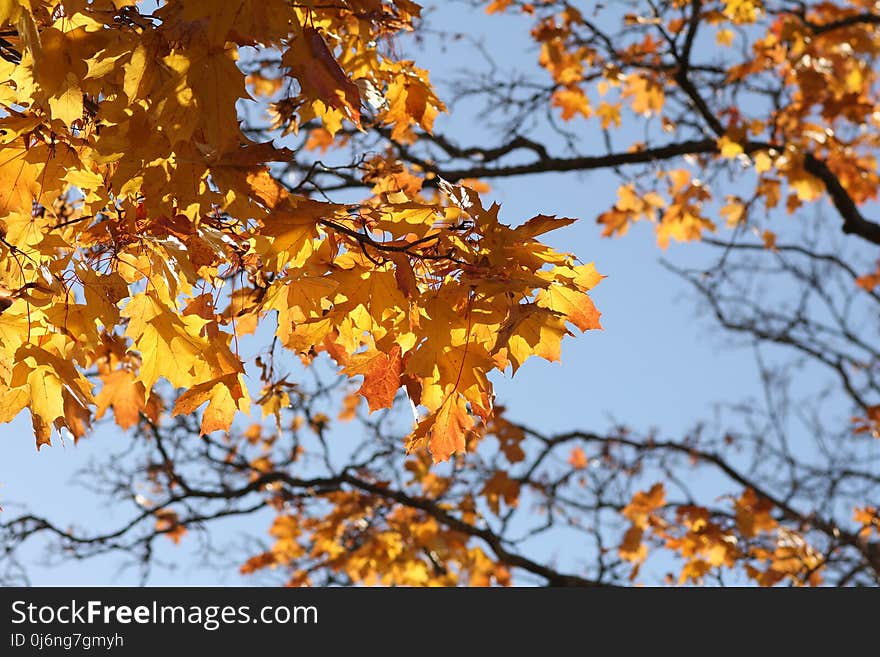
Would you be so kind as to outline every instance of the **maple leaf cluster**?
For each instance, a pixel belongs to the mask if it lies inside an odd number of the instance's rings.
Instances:
[[[359,393],[373,410],[389,407],[401,387],[422,413],[409,445],[427,447],[438,461],[464,449],[475,423],[490,420],[494,397],[487,372],[517,367],[532,354],[556,361],[569,325],[585,330],[599,327],[598,314],[586,293],[601,280],[594,268],[535,239],[572,221],[542,215],[511,229],[466,186],[443,184],[443,194],[379,190],[361,203],[341,204],[318,200],[297,191],[282,170],[292,151],[271,142],[252,142],[238,122],[243,111],[262,111],[282,135],[316,123],[330,141],[345,124],[356,131],[367,125],[390,130],[394,140],[411,140],[415,128],[428,131],[443,106],[429,83],[427,72],[381,48],[393,35],[411,28],[421,9],[409,0],[344,2],[331,6],[275,0],[170,0],[148,15],[125,0],[3,2],[0,21],[8,37],[0,67],[0,239],[0,284],[4,290],[0,330],[0,421],[8,422],[25,409],[30,412],[38,446],[49,443],[54,428],[82,437],[94,420],[111,411],[120,427],[132,427],[142,415],[158,422],[163,409],[158,385],[183,390],[171,412],[188,415],[205,404],[201,433],[229,429],[237,412],[250,412],[252,380],[238,342],[268,320],[275,323],[274,339],[307,363],[324,351],[350,376],[364,377]],[[269,415],[278,411],[278,382],[265,377],[258,402]]]
[[[785,581],[797,586],[822,584],[823,558],[799,533],[781,525],[774,515],[774,504],[765,497],[759,497],[750,487],[732,501],[733,513],[726,518],[699,505],[674,505],[674,510],[667,503],[663,483],[657,483],[650,490],[637,492],[622,512],[632,523],[626,532],[619,548],[620,557],[633,564],[630,578],[635,580],[650,551],[644,537],[649,536],[661,546],[678,555],[684,561],[677,582],[702,583],[707,576],[723,568],[732,569],[741,565],[749,578],[761,586],[772,586]]]
[[[855,206],[875,198],[878,185],[876,147],[878,120],[873,91],[876,81],[876,58],[880,49],[872,0],[825,2],[799,8],[756,0],[725,0],[718,2],[677,0],[664,7],[631,3],[635,12],[621,14],[619,33],[598,28],[596,18],[568,3],[485,2],[488,13],[521,12],[537,19],[531,35],[540,47],[539,64],[554,81],[550,104],[564,122],[594,122],[611,135],[639,118],[658,123],[664,133],[681,139],[655,149],[636,142],[619,159],[632,162],[659,162],[681,156],[695,158],[704,175],[697,179],[685,167],[658,167],[652,176],[621,185],[617,204],[597,218],[605,235],[622,235],[637,220],[654,222],[658,244],[695,241],[718,230],[717,212],[727,227],[744,227],[761,207],[768,213],[781,204],[791,215],[804,204],[828,197],[843,216],[845,231],[859,234],[876,243],[880,237],[873,226],[868,228]],[[755,191],[721,194],[705,181],[717,170],[733,172],[737,179],[745,179],[743,168],[751,170],[747,185]],[[694,61],[693,53],[722,48],[724,66]],[[761,229],[768,248],[773,246],[774,232]],[[694,119],[708,130],[694,131]]]

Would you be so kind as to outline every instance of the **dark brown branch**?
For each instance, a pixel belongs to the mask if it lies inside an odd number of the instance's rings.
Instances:
[[[623,165],[646,164],[691,155],[719,153],[717,143],[715,139],[692,140],[629,152],[600,155],[563,158],[559,157],[545,157],[529,163],[500,166],[475,166],[459,169],[442,169],[420,160],[416,163],[436,173],[442,178],[453,181],[469,178],[483,178],[487,179],[555,172],[586,171],[611,168]],[[807,152],[804,157],[804,169],[823,183],[836,210],[843,220],[842,229],[844,233],[856,235],[874,244],[880,244],[880,225],[864,217],[837,177],[824,161]],[[750,141],[742,144],[745,153],[749,154],[760,151],[773,149],[783,151],[784,145]],[[718,134],[723,134],[723,129],[717,119],[712,124]],[[437,185],[438,181],[434,179],[425,182],[426,186]]]
[[[809,153],[804,155],[804,168],[809,173],[822,181],[835,207],[843,220],[842,229],[844,233],[857,235],[875,244],[880,244],[880,225],[868,220],[862,215],[853,199],[846,191],[835,174],[830,169],[825,162]]]
[[[495,178],[554,172],[585,171],[609,168],[622,165],[642,164],[671,159],[691,154],[707,154],[717,152],[717,144],[713,138],[693,141],[686,141],[653,148],[648,148],[637,151],[591,156],[569,157],[545,157],[529,163],[501,166],[476,166],[460,169],[441,169],[433,166],[431,170],[443,178],[454,182],[466,178]],[[440,181],[430,180],[425,185],[436,185]]]
[[[868,12],[850,15],[844,18],[826,23],[817,23],[808,21],[802,13],[798,12],[784,12],[799,19],[804,26],[808,27],[814,35],[820,35],[840,29],[862,25],[880,25],[880,15]]]

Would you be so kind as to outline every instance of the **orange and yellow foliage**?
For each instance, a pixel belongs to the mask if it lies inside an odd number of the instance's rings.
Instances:
[[[325,351],[351,376],[365,377],[359,392],[372,410],[389,407],[402,386],[425,412],[409,443],[426,446],[439,462],[462,450],[475,423],[490,421],[494,397],[487,373],[519,365],[531,355],[558,360],[560,340],[574,327],[582,331],[599,327],[599,315],[586,293],[601,280],[595,269],[541,243],[537,237],[572,221],[539,216],[514,229],[499,221],[499,206],[486,207],[468,187],[441,183],[442,194],[429,198],[415,185],[389,191],[378,184],[375,195],[353,205],[321,201],[294,191],[274,165],[291,157],[285,146],[251,141],[239,125],[239,107],[270,95],[269,118],[281,132],[295,132],[309,122],[320,122],[328,144],[342,128],[364,130],[364,99],[379,95],[382,109],[369,120],[402,141],[414,139],[413,129],[429,130],[443,108],[422,68],[387,56],[378,44],[411,26],[420,8],[408,0],[366,0],[334,7],[269,0],[171,0],[148,16],[126,0],[3,2],[0,16],[18,56],[0,60],[0,283],[5,291],[0,327],[0,420],[8,421],[27,408],[39,446],[50,442],[53,429],[84,436],[93,420],[111,411],[120,427],[132,427],[140,414],[156,418],[158,384],[184,390],[172,413],[192,413],[205,404],[201,432],[228,430],[238,413],[249,413],[252,402],[239,338],[272,321],[278,342],[307,363]],[[277,63],[246,76],[241,62],[262,56]],[[263,393],[257,402],[268,414],[277,410],[277,396]]]

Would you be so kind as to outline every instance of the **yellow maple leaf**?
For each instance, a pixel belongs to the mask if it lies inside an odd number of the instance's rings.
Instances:
[[[447,461],[454,453],[462,453],[466,451],[466,440],[473,427],[473,421],[467,410],[466,402],[462,396],[457,394],[451,394],[441,405],[436,413],[420,421],[407,440],[407,451],[412,452],[417,449],[428,448],[435,462]]]
[[[733,31],[729,29],[720,29],[716,34],[715,40],[717,44],[722,46],[727,47],[731,46],[733,42],[735,36]]]
[[[741,144],[724,135],[717,140],[718,149],[722,157],[725,158],[731,159],[736,157],[744,152],[744,150]]]
[[[95,419],[101,419],[108,409],[112,408],[116,423],[123,429],[127,429],[137,424],[140,413],[144,408],[146,403],[144,385],[140,381],[136,381],[134,373],[127,369],[117,369],[101,376],[103,386],[95,398],[96,409],[95,414]]]
[[[410,133],[410,125],[417,124],[429,133],[432,129],[434,121],[439,112],[444,111],[444,107],[434,93],[428,82],[428,75],[426,71],[413,67],[410,71],[396,75],[389,85],[386,97],[388,106],[383,115],[383,122],[393,124],[392,139],[399,141],[409,141],[413,138]]]
[[[511,307],[505,320],[498,331],[493,353],[504,347],[511,362],[514,372],[533,354],[551,361],[560,361],[561,341],[568,332],[565,327],[565,317],[554,311],[531,303],[529,304],[517,304]]]
[[[723,12],[725,16],[732,20],[735,24],[751,23],[756,21],[759,15],[763,10],[763,4],[762,0],[725,0]]]
[[[250,398],[246,387],[243,383],[241,375],[233,373],[213,380],[197,384],[186,391],[178,397],[172,412],[174,415],[194,413],[203,403],[208,402],[208,406],[203,413],[200,430],[203,436],[217,430],[226,431],[230,429],[236,411],[248,413]]]
[[[601,315],[589,297],[581,291],[561,285],[551,285],[548,289],[539,291],[536,298],[537,305],[557,313],[576,326],[582,331],[602,328],[599,319]]]

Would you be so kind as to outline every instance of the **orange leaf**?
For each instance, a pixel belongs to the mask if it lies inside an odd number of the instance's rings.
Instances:
[[[769,514],[773,507],[772,503],[763,498],[759,498],[753,490],[748,488],[736,502],[735,507],[735,517],[738,529],[744,537],[751,538],[763,531],[769,531],[776,528],[778,522]]]
[[[145,390],[143,384],[135,379],[133,372],[125,369],[118,369],[100,377],[104,384],[101,390],[95,398],[97,409],[95,413],[95,419],[99,419],[104,415],[108,408],[113,408],[115,422],[123,429],[128,429],[137,423],[139,416],[145,405]]]
[[[395,343],[387,353],[379,351],[369,351],[351,356],[344,372],[350,376],[362,374],[365,380],[357,393],[367,399],[370,412],[384,408],[390,408],[401,385],[401,375],[403,367],[400,346]]]
[[[287,66],[300,83],[303,93],[313,99],[321,100],[328,105],[341,111],[360,128],[360,109],[361,101],[358,89],[341,68],[318,31],[311,27],[304,27],[301,36],[295,39],[282,61]]]
[[[398,252],[392,252],[389,257],[395,263],[395,278],[399,288],[406,298],[412,298],[418,295],[419,292],[417,280],[408,256],[406,254]]]
[[[480,494],[486,497],[486,500],[490,508],[496,515],[499,513],[501,500],[510,507],[516,507],[520,492],[520,482],[510,478],[506,472],[500,470],[495,472],[491,478],[485,482]]]
[[[568,461],[571,466],[576,469],[583,469],[587,467],[589,463],[589,461],[585,453],[581,447],[576,447],[571,450]]]
[[[157,532],[164,533],[174,544],[179,544],[181,539],[186,533],[186,527],[179,522],[179,516],[175,511],[165,509],[154,512],[156,520],[156,528]]]
[[[210,402],[202,417],[201,432],[204,435],[216,430],[229,431],[236,410],[247,412],[249,404],[249,396],[246,389],[241,383],[240,375],[233,373],[220,378],[196,385],[185,392],[178,398],[173,411],[174,415],[192,413],[206,401]]]
[[[457,394],[448,396],[437,412],[421,421],[407,440],[407,451],[411,452],[419,448],[427,447],[436,462],[447,461],[455,452],[465,452],[467,435],[473,430],[473,421],[467,410],[466,402],[462,396]]]
[[[541,290],[537,296],[537,305],[559,313],[576,326],[582,331],[602,328],[599,319],[601,314],[587,295],[580,291],[559,285],[555,285],[545,290]]]
[[[872,292],[876,287],[880,286],[880,262],[875,272],[857,277],[854,282],[860,287],[868,292]]]

